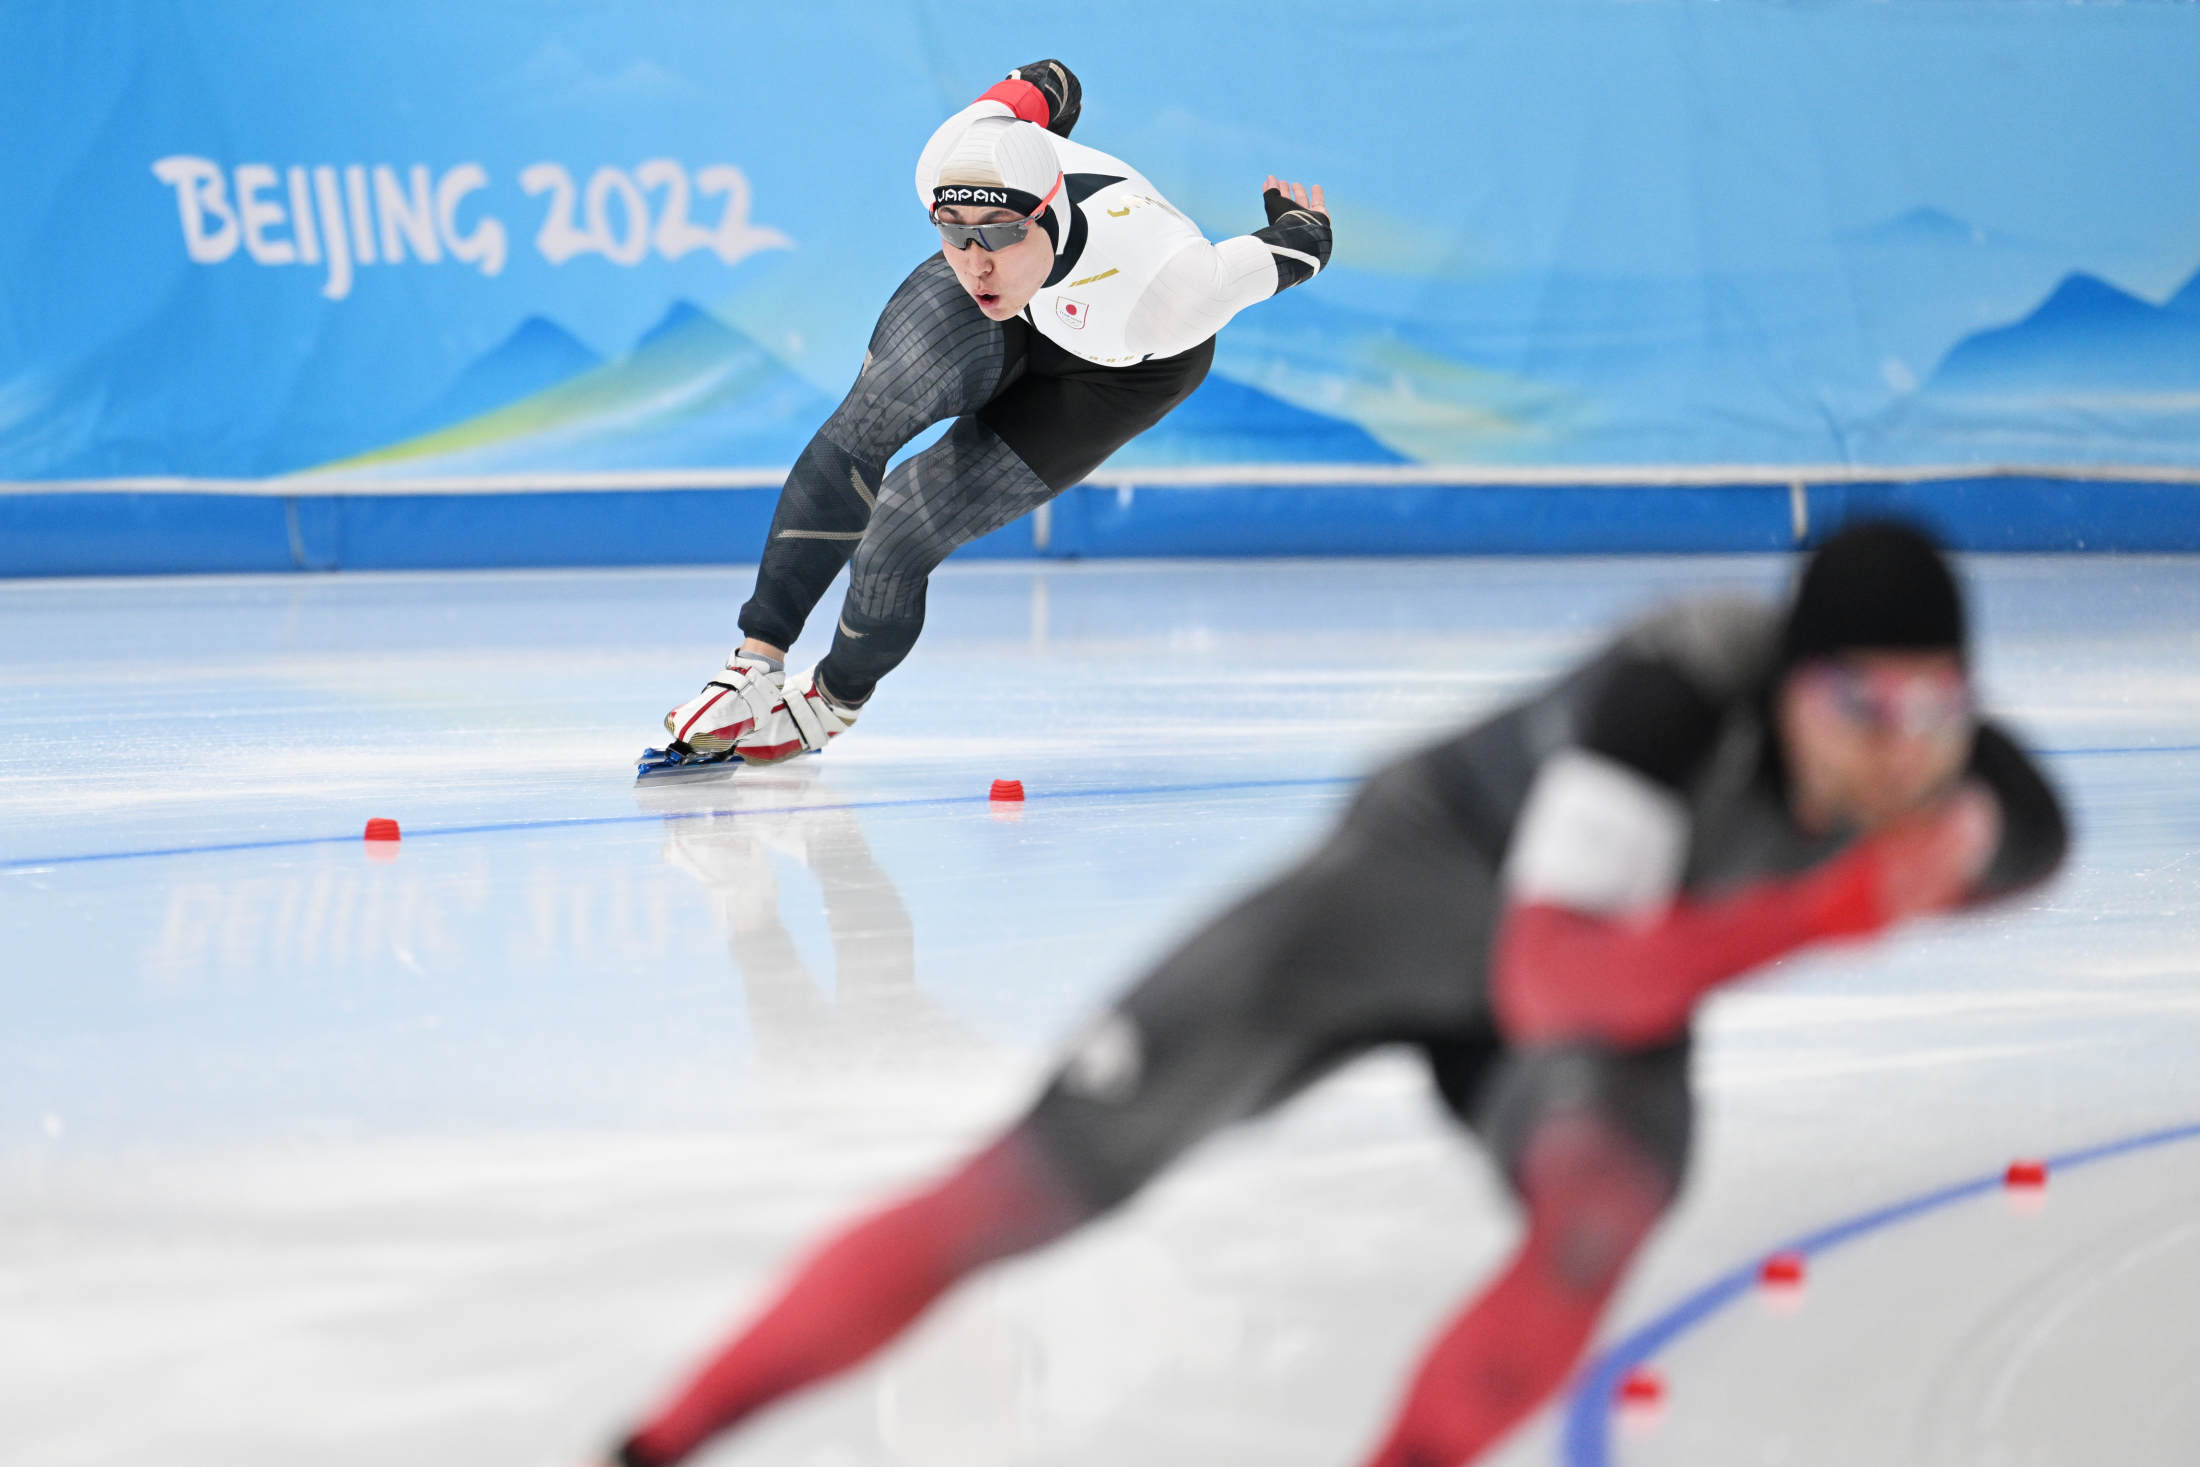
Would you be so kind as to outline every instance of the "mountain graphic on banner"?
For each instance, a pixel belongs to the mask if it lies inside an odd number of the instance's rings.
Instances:
[[[2166,302],[2164,309],[2182,315],[2200,317],[2200,272],[2196,272],[2177,293]]]
[[[1288,299],[1237,316],[1221,336],[1217,363],[1231,381],[1261,394],[1262,412],[1294,411],[1327,424],[1322,433],[1332,447],[1323,461],[1410,462],[1477,462],[1551,455],[1571,428],[1584,390],[1559,380],[1546,362],[1524,371],[1519,357],[1534,335],[1525,329],[1509,334],[1504,348],[1490,352],[1485,323],[1475,318],[1490,304],[1488,297],[1461,292],[1429,306],[1414,323],[1398,323],[1360,306],[1294,291]],[[1249,446],[1245,458],[1259,463],[1290,459],[1291,455]],[[1493,316],[1515,308],[1510,299],[1488,310]],[[1359,435],[1375,444],[1368,452]]]
[[[1953,396],[2096,397],[2105,393],[2141,399],[2150,394],[2189,393],[2200,388],[2200,276],[2196,276],[2159,307],[2082,272],[2067,275],[2044,302],[2017,323],[1970,335],[1949,352],[1927,383],[1928,393]]]
[[[453,382],[410,421],[406,436],[419,436],[486,414],[566,381],[602,364],[604,359],[563,328],[541,316],[530,316],[493,350],[468,365]]]
[[[565,330],[539,316],[525,321],[499,346],[471,364],[414,421],[420,428],[410,439],[328,468],[398,475],[639,469],[779,467],[792,462],[833,404],[725,320],[680,299],[618,360],[604,363]],[[1296,405],[1256,387],[1216,374],[1156,427],[1127,446],[1113,462],[1138,466],[1258,461],[1392,463],[1403,459],[1352,421]]]
[[[1302,408],[1251,385],[1212,373],[1203,384],[1155,427],[1131,441],[1108,462],[1119,467],[1230,463],[1393,463],[1407,461],[1352,421]]]
[[[822,393],[739,330],[689,301],[675,301],[627,354],[483,413],[324,469],[406,475],[776,466],[790,464],[832,406]],[[531,339],[523,358],[532,370],[553,354],[546,332],[523,329],[479,364],[504,356],[524,332]],[[513,371],[485,372],[477,379],[471,367],[460,382],[509,383]]]
[[[1874,225],[1842,235],[1845,240],[1872,245],[1927,246],[1941,249],[1958,248],[2030,248],[2032,242],[2004,231],[1977,224],[1935,206],[1918,206]]]

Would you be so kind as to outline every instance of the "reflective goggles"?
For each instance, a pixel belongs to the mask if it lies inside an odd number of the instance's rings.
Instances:
[[[946,243],[957,251],[967,249],[972,243],[989,252],[1007,248],[1025,239],[1032,225],[1052,202],[1063,183],[1059,174],[1054,185],[1031,213],[1020,218],[986,224],[963,224],[940,219],[937,205],[932,212],[932,221]]]
[[[1807,672],[1812,686],[1826,697],[1845,721],[1880,732],[1915,738],[1946,733],[1968,726],[1976,714],[1975,700],[1967,679],[1959,671],[1920,671],[1884,668],[1867,670],[1829,661]]]

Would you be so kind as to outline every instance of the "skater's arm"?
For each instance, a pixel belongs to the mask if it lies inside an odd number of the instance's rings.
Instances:
[[[1521,1042],[1584,1040],[1631,1046],[1671,1038],[1704,992],[1814,940],[1867,935],[1902,917],[1958,905],[1975,891],[1998,827],[1996,797],[1984,780],[1801,874],[1762,881],[1713,897],[1688,897],[1681,888],[1692,834],[1684,792],[1719,744],[1721,706],[1666,659],[1640,654],[1621,658],[1603,676],[1579,719],[1578,744],[1546,760],[1520,816],[1505,866],[1507,910],[1492,959],[1492,997],[1501,1028]]]
[[[1134,307],[1125,334],[1126,343],[1141,356],[1164,357],[1176,355],[1215,335],[1237,312],[1274,294],[1276,274],[1268,251],[1248,235],[1213,244],[1201,239],[1185,244],[1162,266]]]
[[[1983,770],[1959,791],[1861,841],[1810,870],[1707,897],[1686,896],[1680,889],[1692,833],[1683,792],[1718,742],[1722,722],[1715,703],[1669,665],[1648,657],[1616,663],[1583,716],[1579,744],[1548,759],[1521,814],[1506,866],[1507,909],[1492,958],[1492,999],[1501,1028],[1515,1041],[1540,1043],[1583,1039],[1629,1047],[1658,1042],[1678,1034],[1703,993],[1810,942],[1873,934],[1896,920],[1959,906],[1990,886],[1989,861],[2001,847],[2001,791],[2018,787],[2015,779]]]
[[[1330,229],[1319,185],[1309,191],[1268,178],[1265,198],[1272,223],[1262,230],[1212,244],[1201,238],[1186,243],[1168,258],[1134,308],[1125,339],[1144,356],[1173,356],[1216,334],[1236,313],[1310,277],[1326,264],[1330,250]]]
[[[1904,918],[1950,909],[1967,901],[1997,841],[1998,819],[1992,796],[1974,785],[1852,846],[1838,857],[1797,876],[1762,881],[1714,898],[1679,898],[1642,917],[1596,915],[1557,903],[1525,900],[1508,907],[1492,966],[1492,996],[1499,1027],[1522,1044],[1592,1041],[1630,1049],[1661,1042],[1682,1031],[1695,1004],[1707,991],[1811,942],[1869,936]]]

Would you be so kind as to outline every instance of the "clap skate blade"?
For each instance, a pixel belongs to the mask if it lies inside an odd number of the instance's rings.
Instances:
[[[702,753],[677,742],[662,748],[646,747],[636,765],[636,781],[694,777],[751,767],[732,749],[717,753]],[[814,756],[822,750],[805,750],[788,758],[752,767],[760,769],[771,769]]]
[[[662,748],[646,747],[636,764],[636,780],[647,780],[691,777],[738,768],[742,762],[730,748],[717,753],[701,753],[677,740]]]

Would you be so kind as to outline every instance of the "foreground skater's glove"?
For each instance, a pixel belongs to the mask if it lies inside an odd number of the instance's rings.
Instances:
[[[720,754],[733,746],[736,740],[770,718],[783,704],[784,668],[769,659],[742,653],[738,648],[729,656],[725,668],[694,698],[666,715],[665,727],[674,740],[701,754]]]
[[[816,688],[814,670],[786,683],[776,707],[733,741],[734,754],[752,764],[771,763],[823,748],[828,740],[847,730],[857,719],[857,709],[835,702]]]
[[[1016,68],[1008,77],[981,95],[980,99],[1004,102],[1020,119],[1032,122],[1068,139],[1081,111],[1081,86],[1076,76],[1059,60],[1047,59]]]

